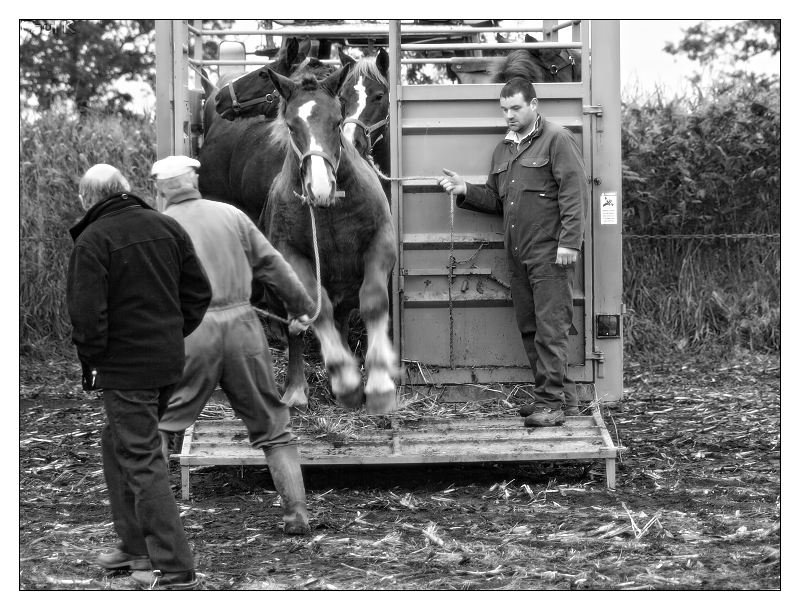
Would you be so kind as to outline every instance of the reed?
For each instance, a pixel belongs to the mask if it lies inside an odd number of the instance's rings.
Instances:
[[[20,307],[19,311],[20,349],[22,354],[43,355],[68,348],[71,330],[65,304],[65,276],[72,245],[67,229],[83,215],[78,198],[78,181],[87,168],[97,163],[107,163],[119,167],[131,183],[133,190],[149,201],[153,201],[153,191],[148,179],[150,168],[156,156],[154,127],[148,118],[90,115],[81,118],[60,112],[43,113],[35,122],[20,121],[20,198],[19,205],[20,271]]]

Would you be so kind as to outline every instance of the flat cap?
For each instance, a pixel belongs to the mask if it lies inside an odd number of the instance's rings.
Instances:
[[[200,162],[193,158],[182,155],[169,156],[155,162],[152,167],[151,174],[157,179],[168,179],[185,173],[193,169],[200,167]]]

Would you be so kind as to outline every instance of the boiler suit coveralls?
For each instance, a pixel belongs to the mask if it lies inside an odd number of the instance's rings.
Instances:
[[[243,212],[226,203],[202,199],[198,191],[189,188],[185,194],[172,195],[164,213],[175,218],[190,236],[211,284],[212,300],[200,325],[185,341],[185,365],[182,378],[174,390],[167,409],[158,426],[161,432],[182,432],[195,421],[219,383],[234,410],[246,426],[253,447],[267,449],[296,442],[291,426],[290,410],[281,399],[274,378],[271,355],[261,324],[249,301],[253,278],[267,285],[285,304],[290,317],[313,313],[314,304],[293,269]]]
[[[566,129],[549,122],[540,115],[531,134],[517,144],[515,132],[510,132],[495,148],[486,185],[467,184],[467,193],[456,198],[458,207],[475,211],[501,214],[504,219],[504,242],[509,268],[512,297],[519,329],[535,380],[535,404],[552,408],[578,405],[575,385],[567,375],[567,348],[573,313],[573,284],[574,266],[563,268],[555,264],[558,246],[580,250],[583,240],[584,220],[589,204],[589,188],[581,154],[574,138]]]

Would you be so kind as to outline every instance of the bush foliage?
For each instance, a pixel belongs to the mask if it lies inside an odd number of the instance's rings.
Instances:
[[[624,301],[627,305],[626,350],[653,353],[660,348],[742,346],[763,350],[780,349],[780,242],[776,239],[744,239],[736,238],[682,239],[668,236],[692,234],[736,235],[753,233],[772,234],[780,232],[780,91],[773,82],[745,78],[719,86],[698,99],[680,98],[667,99],[657,93],[647,99],[626,101],[623,106],[623,244]],[[20,345],[22,352],[69,347],[70,329],[64,299],[64,277],[71,246],[67,230],[83,214],[77,200],[77,183],[83,171],[99,161],[123,167],[134,189],[151,202],[154,198],[147,174],[155,156],[155,129],[148,119],[90,115],[80,118],[48,111],[33,123],[20,123]]]
[[[623,172],[624,298],[630,314],[627,321],[626,350],[652,352],[660,347],[691,346],[695,348],[741,345],[757,349],[776,350],[780,348],[780,240],[775,238],[669,238],[678,235],[709,235],[778,234],[780,230],[780,89],[773,80],[743,75],[738,80],[726,79],[698,98],[665,98],[657,93],[645,100],[632,100],[623,104],[622,131]],[[633,236],[652,236],[648,239],[637,239]]]

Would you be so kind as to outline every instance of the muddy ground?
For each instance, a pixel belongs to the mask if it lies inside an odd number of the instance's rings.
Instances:
[[[180,501],[179,468],[172,466],[173,486],[206,590],[294,589],[337,590],[419,589],[432,590],[558,589],[757,590],[780,589],[780,363],[778,357],[738,351],[728,359],[678,355],[657,364],[629,360],[626,364],[624,400],[601,408],[613,441],[627,448],[618,464],[616,491],[607,490],[602,462],[384,468],[317,468],[305,470],[312,532],[308,537],[285,537],[281,530],[280,507],[267,470],[260,468],[207,467],[192,473],[192,501]],[[77,369],[71,361],[21,362],[19,481],[20,485],[19,588],[24,590],[133,589],[132,580],[124,573],[108,573],[92,563],[96,551],[116,545],[102,474],[99,441],[104,418],[101,400],[79,390]],[[514,408],[498,402],[498,410]]]

